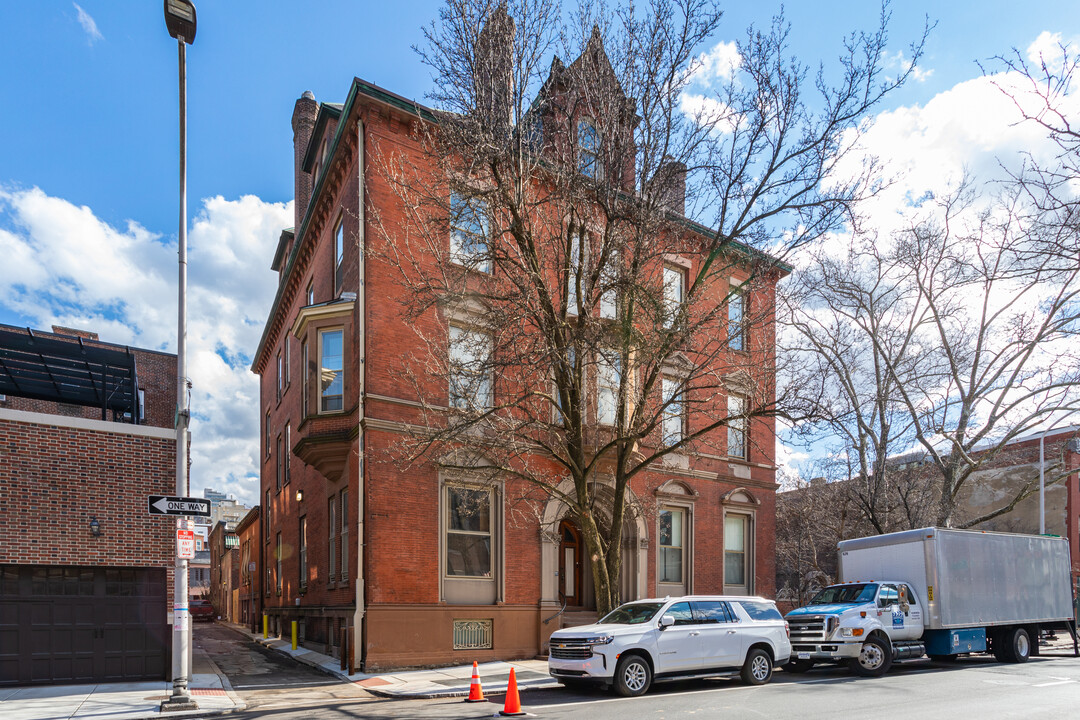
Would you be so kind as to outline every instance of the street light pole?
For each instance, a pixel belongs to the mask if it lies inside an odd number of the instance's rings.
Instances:
[[[195,7],[189,0],[163,0],[167,31],[178,41],[179,85],[179,206],[178,261],[179,265],[177,361],[176,462],[176,494],[180,497],[188,496],[188,438],[190,417],[186,351],[187,309],[186,162],[186,46],[194,41],[196,26]],[[177,551],[174,563],[173,640],[172,665],[173,688],[171,697],[162,703],[161,710],[168,711],[196,709],[197,705],[189,694],[189,685],[191,672],[191,629],[188,593],[188,561],[180,557]],[[183,522],[186,528],[187,519],[177,521],[178,529]]]

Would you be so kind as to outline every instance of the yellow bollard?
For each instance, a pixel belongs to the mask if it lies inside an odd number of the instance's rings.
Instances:
[[[292,650],[297,650],[297,641],[298,621],[291,621],[291,644]]]
[[[262,617],[263,617],[263,633],[264,639],[268,638],[268,615],[264,613]]]

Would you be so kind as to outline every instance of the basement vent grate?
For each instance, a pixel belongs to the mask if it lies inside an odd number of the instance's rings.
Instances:
[[[468,650],[493,649],[493,619],[473,619],[471,620],[454,620],[453,627],[453,650]]]

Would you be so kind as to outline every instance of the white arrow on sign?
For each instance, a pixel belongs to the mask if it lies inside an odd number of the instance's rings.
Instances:
[[[199,514],[203,512],[204,504],[198,502],[176,501],[169,500],[168,498],[163,497],[151,505],[163,513],[167,514],[170,510],[174,512],[178,511],[187,514]]]

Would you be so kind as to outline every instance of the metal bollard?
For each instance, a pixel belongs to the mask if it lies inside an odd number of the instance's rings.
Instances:
[[[263,633],[264,639],[268,638],[268,615],[264,613],[262,616],[263,622]]]
[[[291,646],[292,650],[296,650],[298,646],[297,640],[298,632],[298,621],[294,620],[295,621],[291,621]]]

